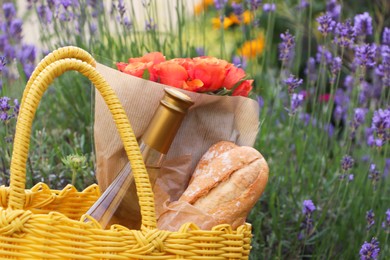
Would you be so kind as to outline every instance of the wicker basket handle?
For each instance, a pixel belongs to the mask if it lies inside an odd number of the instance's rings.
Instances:
[[[43,63],[41,62],[33,73],[27,85],[23,95],[17,122],[11,164],[11,173],[9,201],[9,207],[13,209],[22,209],[25,202],[26,164],[28,155],[32,124],[33,119],[40,101],[44,93],[53,80],[67,71],[72,70],[78,71],[92,82],[105,101],[112,115],[122,141],[133,171],[141,210],[142,220],[142,229],[156,229],[156,217],[154,205],[154,197],[150,182],[137,141],[125,112],[117,96],[100,73],[91,65],[80,59],[72,57],[71,51],[58,58],[53,58],[49,64],[50,57]],[[94,65],[93,59],[88,62]],[[76,47],[66,47],[71,49]],[[78,48],[76,52],[81,52]],[[89,57],[87,54],[83,57]]]

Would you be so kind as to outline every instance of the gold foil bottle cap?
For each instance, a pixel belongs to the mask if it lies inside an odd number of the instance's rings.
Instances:
[[[144,143],[150,147],[164,154],[167,153],[180,126],[188,110],[194,103],[189,96],[173,88],[165,88],[165,94],[163,98],[160,102],[160,104],[151,120],[147,129],[142,138]]]

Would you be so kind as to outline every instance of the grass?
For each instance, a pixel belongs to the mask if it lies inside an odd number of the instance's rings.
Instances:
[[[270,167],[270,178],[265,192],[249,215],[248,220],[253,226],[253,247],[250,259],[357,259],[363,242],[375,237],[379,240],[381,250],[378,259],[386,259],[386,255],[390,255],[389,238],[389,226],[385,230],[381,224],[386,221],[386,210],[390,209],[389,156],[389,140],[385,141],[381,147],[367,145],[366,131],[371,125],[375,111],[388,109],[390,93],[388,86],[383,85],[379,95],[369,94],[364,102],[359,101],[359,96],[364,94],[365,84],[369,84],[372,90],[378,83],[374,69],[369,68],[360,82],[360,70],[353,70],[354,50],[343,50],[329,37],[323,37],[317,30],[316,18],[326,10],[326,1],[310,1],[310,6],[298,11],[296,1],[275,1],[277,8],[275,12],[268,13],[258,10],[253,13],[257,21],[256,25],[239,25],[225,29],[213,29],[210,22],[212,17],[218,17],[218,12],[211,7],[197,16],[187,15],[185,1],[176,0],[169,3],[176,7],[171,9],[170,17],[177,16],[177,23],[171,24],[168,31],[153,30],[145,31],[143,21],[136,20],[136,10],[131,1],[124,1],[126,11],[121,17],[118,5],[111,15],[109,8],[104,9],[88,6],[86,1],[78,1],[87,8],[76,7],[60,8],[58,12],[78,16],[80,32],[75,29],[74,20],[67,22],[54,18],[50,24],[41,23],[43,33],[39,46],[42,51],[50,51],[60,46],[75,45],[87,50],[101,63],[113,66],[115,61],[126,61],[128,57],[137,57],[149,51],[161,51],[169,58],[189,56],[197,56],[196,48],[201,47],[210,55],[225,59],[230,61],[244,42],[252,39],[262,31],[265,36],[265,49],[261,54],[247,60],[246,72],[255,80],[254,94],[264,100],[260,115],[261,126],[255,146],[265,157]],[[88,81],[75,73],[69,73],[57,79],[44,98],[35,119],[27,171],[28,188],[41,180],[54,188],[62,188],[67,183],[71,183],[76,170],[78,176],[73,181],[76,187],[81,189],[94,182],[93,110],[94,92]],[[340,17],[341,22],[367,11],[373,18],[374,34],[361,41],[381,45],[383,28],[390,27],[386,1],[380,1],[354,6],[351,1],[343,1]],[[325,46],[334,56],[341,56],[343,64],[334,84],[330,83],[331,71],[323,56],[315,65],[317,80],[310,81],[305,72],[307,58],[316,56],[318,45]],[[10,118],[0,127],[0,175],[3,184],[7,185],[9,180],[9,167],[15,118]],[[14,69],[20,77],[15,79],[3,70],[3,85],[0,95],[20,99],[25,82],[22,63],[17,66],[13,63],[5,65]],[[291,99],[283,82],[290,73],[305,81],[295,92],[307,94],[306,98],[295,114],[289,113]],[[285,64],[278,59],[280,37],[287,30],[295,36],[294,59]],[[358,128],[354,138],[350,137],[353,130],[350,125],[357,107],[368,109],[365,120]],[[324,94],[334,95],[342,90],[351,101],[338,104],[335,98],[326,102],[319,102],[317,98]],[[156,1],[144,1],[151,4],[144,7],[145,17],[152,18],[157,21]],[[62,161],[70,155],[85,156],[87,160],[80,167]],[[303,200],[312,200],[317,209],[309,215],[301,213]],[[346,154],[354,159],[353,167],[344,172],[340,162]],[[375,224],[367,230],[366,213],[372,209],[375,214]],[[349,93],[343,83],[347,76],[355,78],[354,86]],[[375,164],[379,178],[375,181],[370,177],[370,164]],[[40,5],[39,0],[25,17],[24,22],[36,14],[34,10]],[[344,120],[338,120],[335,111],[343,104]],[[353,174],[353,181],[339,178],[344,174]],[[307,216],[312,222],[312,227],[305,230]],[[132,26],[123,25],[126,16],[132,22]],[[15,49],[21,49],[23,42],[15,42]],[[93,34],[89,32],[91,24],[97,25]],[[229,3],[225,10],[227,16],[232,10]],[[377,65],[384,61],[377,57]],[[98,11],[99,16],[94,16],[93,11]]]

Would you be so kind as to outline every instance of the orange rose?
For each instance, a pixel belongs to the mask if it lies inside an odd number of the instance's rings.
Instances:
[[[212,92],[217,90],[221,88],[227,74],[227,69],[229,66],[229,62],[212,57],[198,57],[193,59],[194,62],[192,66],[189,67],[188,72],[191,81],[196,80],[200,80],[204,85],[196,91],[200,92]]]
[[[129,63],[138,62],[148,63],[151,62],[154,66],[154,64],[158,64],[164,61],[165,61],[165,57],[162,53],[158,52],[150,52],[152,53],[148,53],[141,57],[137,58],[129,58],[128,61]]]
[[[145,70],[147,67],[145,63],[141,62],[134,62],[129,64],[121,62],[120,62],[116,64],[118,69],[119,70],[125,73],[138,77],[142,78],[143,75]]]
[[[244,80],[238,87],[233,90],[232,96],[242,96],[247,97],[252,89],[252,86],[253,80]]]
[[[171,61],[168,61],[162,62],[157,65],[154,66],[155,75],[160,83],[178,88],[182,88],[184,83],[188,78],[188,74],[186,69],[175,61],[169,60]]]
[[[241,80],[245,77],[245,72],[242,68],[238,68],[232,65],[228,71],[224,81],[222,85],[227,89],[231,89],[232,88]]]

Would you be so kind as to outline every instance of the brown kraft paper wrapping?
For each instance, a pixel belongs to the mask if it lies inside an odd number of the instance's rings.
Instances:
[[[171,146],[160,174],[161,178],[157,182],[161,189],[168,193],[171,201],[177,200],[186,188],[191,175],[202,155],[208,150],[210,146],[222,140],[231,141],[241,146],[253,146],[258,133],[259,123],[259,106],[255,100],[243,97],[220,96],[197,93],[180,90],[194,100],[194,104],[189,110]],[[101,64],[97,64],[97,69],[116,93],[126,112],[133,130],[137,138],[141,137],[148,125],[164,93],[165,85],[135,77],[121,72]],[[97,91],[95,99],[95,112],[94,135],[96,158],[96,176],[100,189],[104,191],[128,161],[122,142],[110,113],[100,94]],[[156,208],[158,216],[163,205],[159,204]]]

